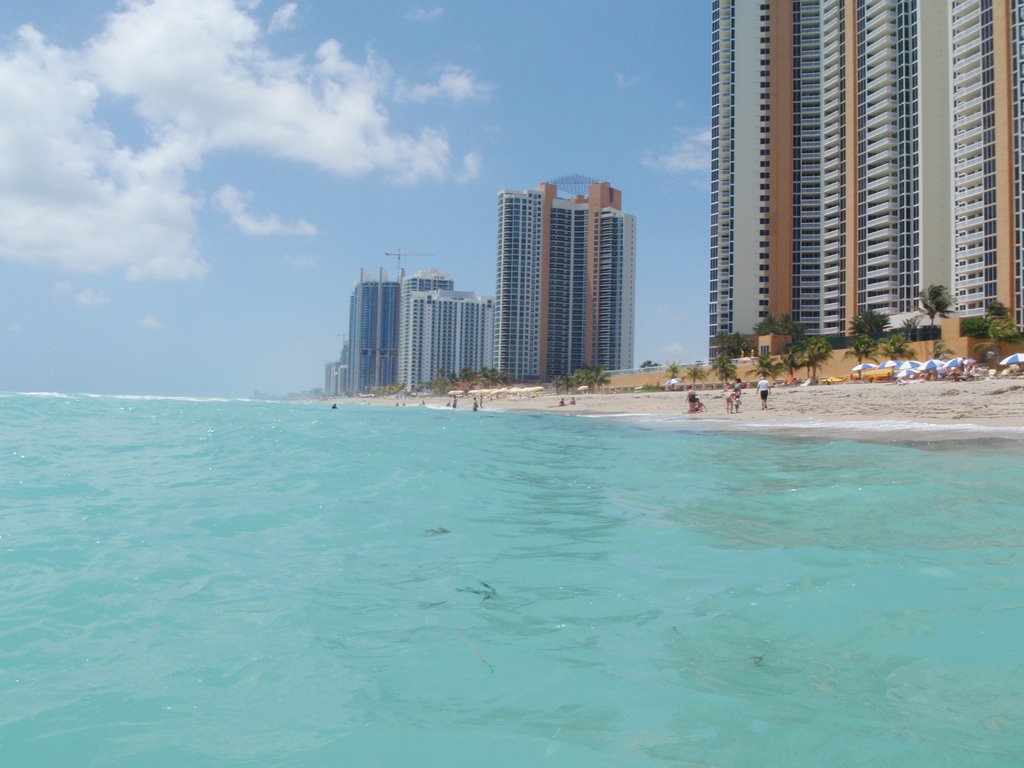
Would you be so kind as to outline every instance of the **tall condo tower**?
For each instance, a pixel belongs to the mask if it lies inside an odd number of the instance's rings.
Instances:
[[[889,315],[916,311],[921,289],[930,284],[952,285],[952,187],[950,51],[950,0],[713,0],[712,207],[710,266],[710,352],[717,332],[749,332],[766,314],[790,314],[812,334],[844,334],[856,313],[869,308]]]
[[[1018,0],[951,0],[952,82],[952,144],[954,175],[954,253],[955,295],[961,316],[983,315],[988,304],[997,299],[1007,305],[1018,325],[1024,324],[1024,302],[1022,280],[1024,273],[1024,4]]]
[[[607,183],[576,176],[545,183],[530,191],[501,190],[498,197],[497,267],[495,306],[494,365],[519,381],[547,381],[583,366],[601,366],[610,370],[632,367],[634,349],[636,217],[621,211],[621,192]]]
[[[492,367],[492,354],[494,299],[469,292],[455,292],[453,279],[447,274],[431,269],[404,278],[401,291],[402,305],[398,365],[398,382],[410,390],[445,373],[458,373],[465,367],[476,371]]]
[[[371,273],[362,270],[360,277],[351,294],[347,369],[345,390],[351,395],[363,392],[372,387],[388,386],[396,382],[399,323],[399,282],[389,280],[387,273],[382,268],[375,280]]]

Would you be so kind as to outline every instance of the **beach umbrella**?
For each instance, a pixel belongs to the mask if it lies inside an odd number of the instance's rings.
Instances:
[[[920,368],[922,364],[918,361],[910,360],[901,362],[896,366],[897,371],[916,370]]]
[[[908,369],[910,368],[901,370],[896,374],[896,378],[901,379],[908,377],[912,377],[919,372],[915,369]]]
[[[1007,357],[1000,361],[1000,365],[1008,365],[1024,363],[1024,353],[1016,353]]]
[[[589,390],[589,386],[585,385],[583,385],[577,388],[577,392],[588,392]]]
[[[960,357],[956,357],[944,363],[942,367],[946,370],[963,366],[965,362],[964,358]]]
[[[890,359],[882,363],[877,366],[878,369],[883,369],[894,368],[899,365],[899,361],[892,359]]]
[[[852,372],[858,372],[866,370],[872,370],[876,368],[875,364],[867,363],[861,363],[851,368]]]
[[[926,361],[920,365],[919,370],[925,371],[934,370],[938,370],[944,367],[945,363],[940,360],[933,359]]]

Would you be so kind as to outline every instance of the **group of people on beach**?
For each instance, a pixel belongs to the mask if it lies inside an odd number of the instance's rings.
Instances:
[[[736,378],[733,383],[724,385],[724,397],[727,414],[740,413],[741,396],[744,386],[740,378]],[[707,410],[700,400],[692,384],[687,390],[688,413],[698,413]],[[766,377],[762,375],[756,385],[761,403],[761,410],[768,410],[767,402],[770,390],[770,385]]]

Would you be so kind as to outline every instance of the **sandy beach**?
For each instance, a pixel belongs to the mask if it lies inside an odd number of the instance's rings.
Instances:
[[[575,394],[576,405],[568,405],[571,395],[547,393],[535,397],[487,399],[483,409],[491,411],[533,411],[568,416],[659,416],[709,422],[708,426],[732,429],[823,427],[887,422],[928,426],[957,425],[997,429],[1002,437],[1024,437],[1024,379],[1001,379],[963,382],[923,382],[900,385],[893,383],[848,383],[808,387],[780,386],[771,389],[767,410],[762,410],[756,390],[749,387],[743,391],[741,412],[727,415],[723,391],[702,388],[698,395],[707,408],[703,413],[687,415],[686,392],[652,392]],[[393,406],[395,401],[389,398],[360,401],[379,406]],[[443,407],[451,398],[433,397],[426,400],[427,405]],[[459,410],[471,410],[472,398],[465,397],[459,401]],[[557,405],[563,398],[567,405]]]

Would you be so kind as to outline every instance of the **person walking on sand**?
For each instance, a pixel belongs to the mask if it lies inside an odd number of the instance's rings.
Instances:
[[[757,389],[760,397],[762,410],[768,410],[767,402],[770,389],[770,386],[765,375],[762,375],[757,384]]]

